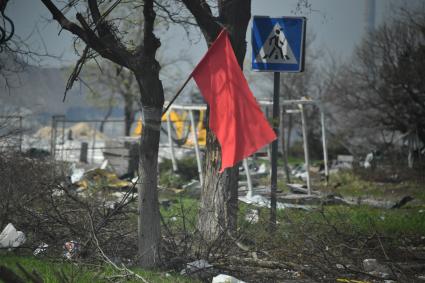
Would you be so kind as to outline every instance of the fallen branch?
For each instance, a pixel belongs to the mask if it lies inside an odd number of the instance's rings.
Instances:
[[[150,283],[147,280],[140,275],[134,272],[129,269],[123,264],[122,263],[121,267],[117,266],[114,262],[112,262],[102,249],[99,244],[99,242],[94,228],[92,216],[89,213],[89,216],[92,232],[93,237],[97,248],[106,262],[112,266],[117,270],[121,272],[125,272],[125,273],[134,277],[141,280],[146,283]]]

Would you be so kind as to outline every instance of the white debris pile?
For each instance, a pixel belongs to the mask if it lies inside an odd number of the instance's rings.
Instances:
[[[3,230],[1,234],[0,235],[0,248],[15,248],[20,246],[24,244],[26,240],[25,234],[21,231],[17,231],[13,224],[9,223]]]
[[[227,275],[223,274],[219,274],[213,278],[212,283],[245,283],[245,281],[242,281],[232,276]]]

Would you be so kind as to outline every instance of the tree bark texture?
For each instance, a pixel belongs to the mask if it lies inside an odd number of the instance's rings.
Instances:
[[[161,116],[162,108],[153,108],[143,107],[143,130],[140,141],[139,160],[139,179],[137,188],[138,190],[138,207],[139,213],[138,230],[139,236],[138,238],[139,258],[141,266],[146,267],[151,267],[157,265],[159,261],[160,229],[160,215],[158,199],[157,182],[157,165],[159,145]]]
[[[160,65],[153,57],[149,60],[145,60],[142,67],[137,70],[136,78],[140,88],[142,111],[142,121],[143,129],[141,135],[139,158],[138,204],[139,216],[138,231],[139,235],[138,239],[139,255],[140,264],[144,267],[150,267],[157,266],[159,262],[159,250],[161,237],[160,228],[160,215],[158,199],[157,182],[157,177],[158,157],[160,134],[161,121],[164,99],[164,93],[162,84],[159,78]]]
[[[215,241],[228,232],[235,231],[237,224],[238,198],[238,166],[225,170],[221,175],[219,172],[221,161],[221,151],[220,146],[216,137],[211,131],[208,131],[207,138],[207,153],[205,157],[204,170],[206,175],[204,183],[201,189],[201,200],[198,221],[198,228],[205,240],[209,242]]]
[[[221,165],[221,149],[218,140],[212,132],[208,129],[207,138],[207,148],[204,165],[204,172],[205,180],[201,192],[201,199],[199,216],[198,221],[198,228],[204,238],[209,241],[217,240],[219,236],[228,231],[230,232],[236,229],[238,205],[238,165],[226,170],[221,174],[219,172]],[[214,17],[210,7],[206,1],[188,0],[183,0],[184,4],[194,16],[203,34],[208,46],[212,44],[223,27],[227,29],[237,60],[242,69],[246,50],[246,36],[247,26],[250,19],[251,0],[217,0],[218,18]]]

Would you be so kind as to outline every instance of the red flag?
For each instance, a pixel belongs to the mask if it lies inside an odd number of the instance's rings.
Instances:
[[[221,173],[226,168],[234,166],[238,162],[251,155],[264,146],[276,139],[276,135],[266,119],[251,91],[238,63],[229,40],[227,31],[223,30],[219,35],[206,54],[194,70],[192,74],[202,94],[210,108],[209,126],[217,137],[221,146],[222,156]]]

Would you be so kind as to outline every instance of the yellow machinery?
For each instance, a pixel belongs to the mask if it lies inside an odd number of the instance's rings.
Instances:
[[[180,140],[185,138],[185,122],[188,116],[188,112],[184,111],[180,114],[173,110],[171,110],[169,116],[176,134],[176,138]],[[201,147],[206,145],[206,130],[203,122],[205,115],[205,110],[200,110],[199,120],[196,128],[197,128],[198,143]],[[137,136],[141,134],[142,130],[142,122],[140,117],[135,128],[133,132],[133,136]],[[184,144],[185,145],[190,147],[194,146],[193,136],[191,130],[190,125],[188,131],[189,129],[190,133]],[[162,122],[167,122],[167,115],[164,114],[162,117]]]

